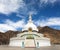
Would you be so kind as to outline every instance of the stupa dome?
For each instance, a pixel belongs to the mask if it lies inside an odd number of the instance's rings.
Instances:
[[[33,23],[32,18],[32,17],[33,16],[29,15],[29,20],[27,24],[26,24],[22,30],[22,31],[26,31],[25,30],[27,31],[30,27],[32,30],[33,31],[38,31],[37,26]]]

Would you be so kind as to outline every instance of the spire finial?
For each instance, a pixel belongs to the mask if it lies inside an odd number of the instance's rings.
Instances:
[[[32,22],[32,14],[29,14],[29,21]]]

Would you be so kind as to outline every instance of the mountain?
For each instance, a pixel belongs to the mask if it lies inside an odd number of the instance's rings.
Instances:
[[[3,44],[1,45],[9,44],[9,42],[10,38],[15,37],[16,37],[16,35],[20,32],[18,31],[12,31],[10,30],[4,33],[0,32],[0,45]]]
[[[58,30],[48,27],[49,26],[41,27],[39,25],[38,30],[39,30],[38,33],[41,33],[45,35],[43,36],[50,38],[52,44],[60,44],[60,30]],[[0,45],[8,45],[9,43],[10,38],[15,37],[17,37],[15,36],[19,33],[21,33],[21,31],[12,31],[10,30],[4,33],[0,32]]]
[[[50,38],[52,44],[60,44],[60,30],[58,30],[51,28],[47,26],[43,27],[38,27],[38,31],[39,29],[38,33],[41,33],[45,35],[43,36]]]

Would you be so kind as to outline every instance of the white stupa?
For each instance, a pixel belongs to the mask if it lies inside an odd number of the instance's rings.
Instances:
[[[29,16],[29,20],[27,24],[26,24],[22,30],[22,33],[17,34],[17,37],[10,38],[10,41],[9,46],[13,46],[24,47],[36,47],[47,46],[51,46],[50,42],[50,38],[48,38],[44,37],[44,35],[40,33],[38,33],[38,30],[36,24],[35,26],[32,20],[31,13]]]
[[[29,30],[27,29],[32,28],[32,30],[37,31],[39,30],[37,29],[36,25],[33,24],[32,18],[31,14],[30,14],[28,23],[26,24],[22,30],[22,31]]]

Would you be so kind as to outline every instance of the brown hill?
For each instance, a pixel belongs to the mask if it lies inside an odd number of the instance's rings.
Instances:
[[[53,29],[47,26],[44,27],[40,28],[42,27],[38,27],[39,32],[38,30],[39,33],[43,33],[45,37],[47,37],[51,39],[51,43],[54,44],[60,44],[60,30]]]
[[[45,35],[43,36],[50,38],[51,39],[51,43],[54,44],[60,44],[60,30],[53,29],[47,26],[43,27],[38,27],[38,31],[39,29],[38,33],[41,33]],[[0,45],[5,45],[9,44],[9,41],[11,37],[16,37],[17,34],[21,32],[19,31],[12,31],[10,30],[4,33],[0,32]]]
[[[10,44],[9,43],[9,41],[11,37],[16,37],[16,35],[20,32],[16,31],[12,31],[10,30],[4,33],[1,33],[0,31],[0,45]]]

